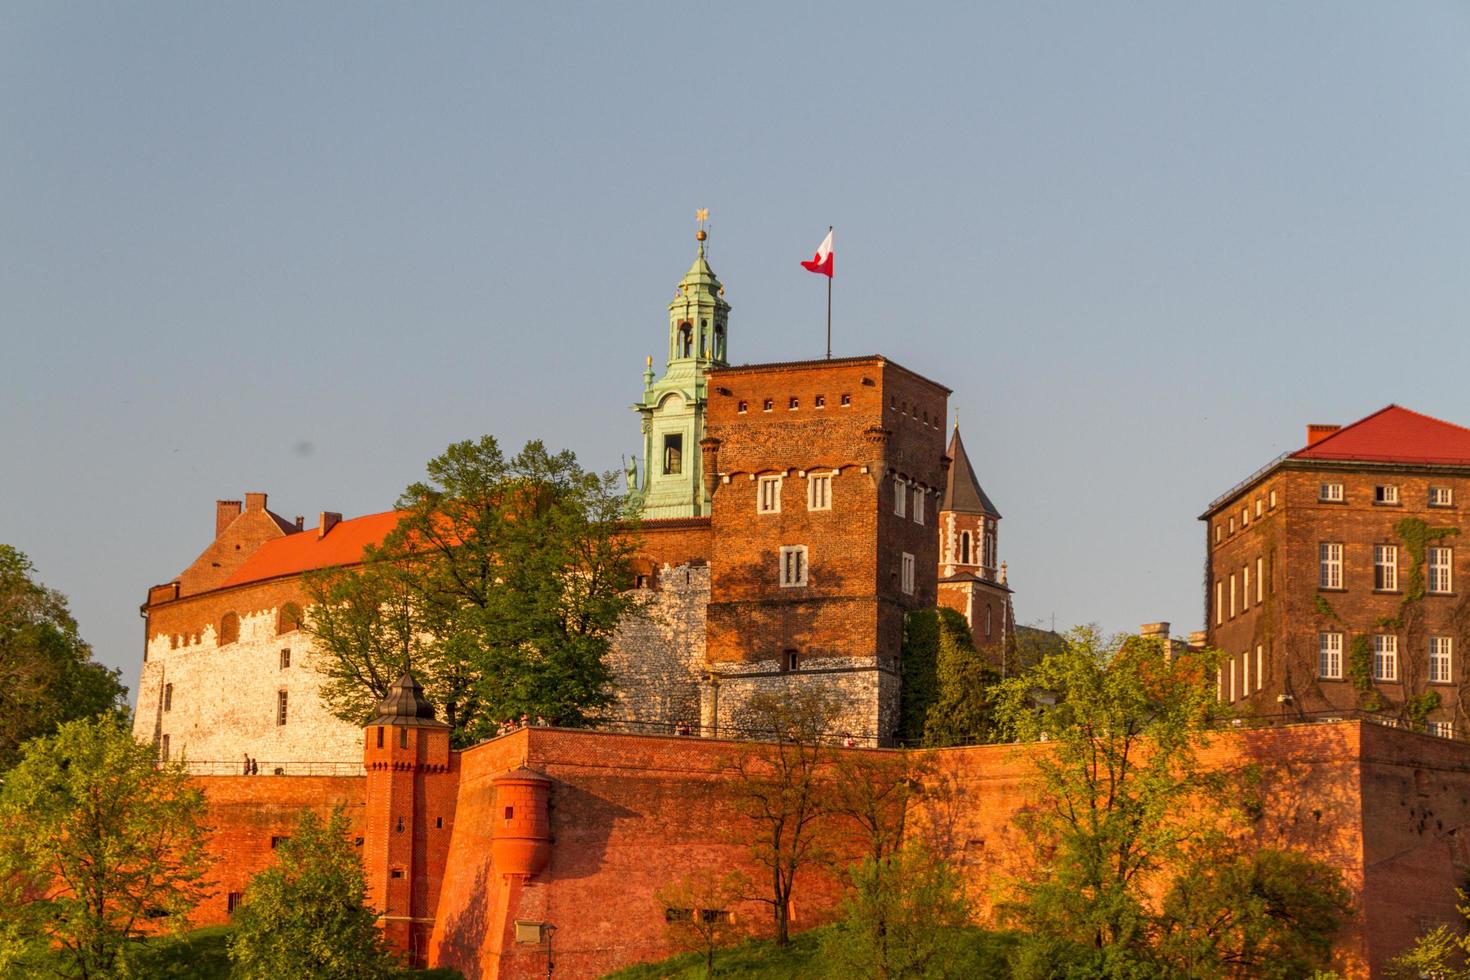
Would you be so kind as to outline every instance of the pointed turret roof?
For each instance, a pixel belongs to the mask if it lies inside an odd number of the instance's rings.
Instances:
[[[959,429],[956,424],[947,452],[952,461],[948,471],[945,493],[940,510],[986,515],[999,520],[1001,516],[980,485],[964,448]]]
[[[424,695],[423,688],[409,671],[405,671],[397,681],[390,687],[386,696],[377,706],[373,716],[366,725],[389,725],[423,727],[449,727],[444,723],[436,720],[433,706]]]
[[[698,244],[695,260],[679,283],[676,297],[670,304],[669,309],[673,310],[689,301],[699,299],[701,295],[712,300],[716,307],[728,310],[728,305],[722,295],[722,284],[707,261],[703,239]]]

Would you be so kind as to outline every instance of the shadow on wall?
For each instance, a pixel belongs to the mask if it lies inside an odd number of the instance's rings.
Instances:
[[[438,956],[441,963],[454,964],[464,973],[466,980],[479,980],[482,975],[480,963],[486,931],[489,926],[491,894],[489,886],[492,870],[487,853],[474,878],[474,884],[464,906],[455,912],[446,924]]]
[[[602,872],[616,822],[631,819],[642,822],[661,812],[657,793],[648,793],[648,780],[639,780],[639,797],[646,804],[643,811],[632,810],[615,803],[606,796],[563,782],[553,783],[550,801],[552,836],[555,843],[550,864],[540,877],[547,881],[569,881],[593,877]],[[600,779],[584,779],[582,784],[596,787]],[[622,796],[630,798],[625,780]],[[617,792],[617,786],[608,786],[608,791]]]

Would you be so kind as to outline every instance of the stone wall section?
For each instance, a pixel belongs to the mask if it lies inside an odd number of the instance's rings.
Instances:
[[[673,732],[680,722],[693,726],[700,724],[700,692],[705,673],[705,626],[710,594],[710,572],[708,564],[692,562],[675,566],[664,565],[649,588],[635,590],[640,607],[620,623],[607,659],[616,680],[616,702],[607,713],[615,723],[627,723],[636,730]]]

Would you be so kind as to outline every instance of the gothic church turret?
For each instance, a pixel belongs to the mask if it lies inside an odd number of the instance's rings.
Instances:
[[[1004,668],[1013,639],[1013,609],[1004,564],[998,557],[998,523],[1002,516],[980,485],[966,451],[956,422],[947,451],[951,460],[938,516],[940,542],[939,603],[961,612],[969,622],[977,649],[988,649],[997,667]]]
[[[669,304],[667,362],[663,376],[655,380],[651,356],[646,364],[643,398],[632,407],[642,415],[642,474],[630,473],[630,490],[639,496],[644,519],[708,516],[711,501],[703,479],[700,443],[705,436],[705,417],[708,395],[707,370],[726,365],[729,305],[723,298],[724,289],[705,257],[707,232],[701,226],[696,236],[698,243],[695,261],[677,286],[674,300]]]

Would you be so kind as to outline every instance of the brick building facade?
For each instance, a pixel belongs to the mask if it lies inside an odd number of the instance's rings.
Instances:
[[[1208,575],[1206,598],[1208,642],[1231,656],[1219,678],[1220,698],[1255,714],[1289,717],[1329,716],[1365,711],[1377,718],[1449,736],[1470,734],[1462,658],[1469,647],[1470,603],[1462,586],[1463,534],[1470,526],[1462,506],[1470,496],[1470,430],[1391,405],[1347,427],[1310,425],[1305,446],[1276,460],[1215,501],[1202,516],[1207,533]]]

